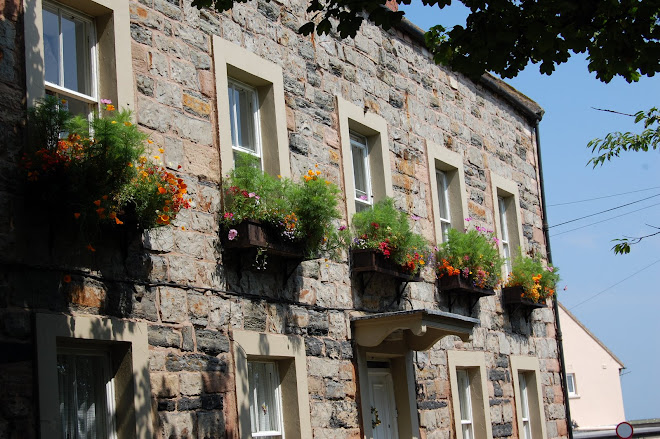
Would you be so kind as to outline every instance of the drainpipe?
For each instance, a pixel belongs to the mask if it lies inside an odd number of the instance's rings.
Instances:
[[[557,292],[553,297],[553,306],[555,318],[556,332],[556,338],[558,345],[558,349],[560,368],[561,385],[564,398],[566,414],[567,430],[569,439],[573,439],[572,421],[570,413],[565,363],[563,344],[563,339],[560,325]],[[540,139],[539,120],[537,119],[535,127],[535,132],[537,148],[537,155],[539,174],[539,179],[541,190],[542,214],[543,217],[542,228],[546,244],[546,250],[548,263],[552,264],[552,258],[550,241],[549,236],[549,226],[547,220],[546,202],[545,195],[543,174]]]

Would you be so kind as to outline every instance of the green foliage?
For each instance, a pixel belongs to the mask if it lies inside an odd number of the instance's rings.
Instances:
[[[223,184],[224,198],[224,209],[221,219],[221,224],[226,231],[248,219],[263,223],[278,231],[284,240],[303,243],[308,257],[317,257],[324,251],[335,257],[339,244],[339,239],[333,221],[337,220],[340,216],[337,206],[340,191],[336,185],[320,178],[321,171],[309,171],[298,184],[288,179],[275,178],[260,170],[258,158],[242,153],[238,155],[236,166]]]
[[[600,154],[589,160],[588,164],[591,163],[594,168],[605,163],[615,157],[618,157],[622,151],[647,151],[650,149],[657,150],[660,143],[660,113],[657,108],[651,108],[648,112],[640,111],[635,114],[635,123],[643,123],[644,129],[640,134],[628,132],[625,133],[617,132],[607,134],[604,139],[597,138],[590,141],[588,145],[592,152]]]
[[[501,281],[501,274],[504,261],[500,255],[497,246],[497,241],[492,232],[477,226],[476,228],[463,233],[455,229],[449,229],[447,241],[440,245],[436,253],[436,272],[438,277],[460,275],[466,278],[472,278],[474,285],[480,288],[496,288]]]
[[[34,203],[46,207],[52,216],[78,222],[81,230],[98,229],[98,223],[123,224],[127,210],[137,213],[133,219],[140,227],[147,228],[169,224],[179,210],[188,206],[188,201],[184,198],[185,184],[163,168],[146,161],[144,142],[147,138],[131,121],[130,111],[116,112],[113,105],[106,105],[102,115],[96,113],[91,122],[79,116],[73,117],[60,105],[60,101],[53,97],[47,97],[28,112],[29,141],[22,160],[32,192]]]
[[[375,249],[379,251],[387,258],[391,258],[412,273],[418,273],[428,260],[429,250],[428,242],[420,235],[412,231],[407,214],[395,208],[393,199],[388,198],[375,204],[373,208],[356,213],[353,217],[351,230],[353,247],[363,249]]]
[[[488,2],[468,0],[460,0],[470,11],[465,26],[456,25],[450,31],[435,25],[426,35],[427,46],[434,56],[435,61],[476,79],[488,70],[506,78],[514,77],[530,63],[538,63],[540,72],[549,75],[554,71],[555,66],[565,62],[575,53],[588,53],[588,67],[601,81],[608,83],[616,76],[621,76],[629,82],[638,81],[642,75],[651,76],[660,71],[660,24],[660,3],[654,0],[626,0],[618,1],[582,0],[578,2],[549,0]],[[386,0],[308,0],[307,21],[298,29],[302,35],[337,33],[340,38],[355,37],[365,17],[386,31],[401,21],[404,12],[395,12],[385,7]],[[247,0],[194,0],[193,5],[199,8],[212,8],[220,12],[231,9],[235,1],[241,3]],[[424,5],[437,6],[440,10],[451,4],[451,0],[421,0]],[[412,0],[398,0],[403,4],[410,4]]]
[[[512,270],[506,283],[505,287],[520,286],[524,289],[523,296],[537,302],[544,300],[552,296],[555,292],[556,286],[559,280],[558,269],[551,265],[545,266],[538,255],[532,258],[526,256],[519,250],[513,262]]]

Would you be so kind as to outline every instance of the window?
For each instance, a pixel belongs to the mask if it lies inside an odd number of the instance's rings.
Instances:
[[[65,2],[76,6],[75,10],[56,2],[47,2],[40,0],[26,0],[25,9],[34,13],[26,14],[24,22],[26,64],[28,68],[26,85],[28,105],[32,106],[46,93],[63,98],[72,113],[89,113],[100,98],[109,99],[119,107],[134,109],[134,83],[131,50],[129,2],[125,0],[92,0],[84,2]],[[98,69],[100,63],[104,68]]]
[[[83,350],[75,349],[58,349],[57,361],[59,404],[62,427],[62,438],[73,438],[82,437],[115,438],[114,417],[114,383],[109,371],[110,360],[107,352],[95,350]]]
[[[248,373],[250,408],[251,431],[253,437],[282,437],[283,425],[281,406],[280,385],[277,364],[273,362],[248,361]]]
[[[268,334],[235,330],[233,334],[237,400],[239,417],[239,437],[244,438],[258,437],[275,438],[286,437],[290,439],[312,437],[307,379],[305,348],[302,337]]]
[[[231,130],[232,147],[234,151],[234,161],[236,161],[236,152],[242,152],[261,158],[261,142],[258,102],[257,92],[254,88],[234,80],[230,80],[228,86],[229,103]]]
[[[522,252],[522,228],[520,219],[518,187],[516,183],[491,173],[491,178],[493,197],[493,203],[495,207],[495,222],[497,235],[500,240],[500,250],[502,255],[506,260],[503,268],[504,272],[503,275],[506,280],[512,268],[512,255],[514,257],[519,247]]]
[[[454,413],[454,421],[458,439],[492,439],[492,431],[488,395],[485,357],[483,352],[455,351],[447,352]]]
[[[58,96],[73,114],[89,114],[97,102],[96,79],[96,41],[93,22],[90,18],[64,7],[44,2],[42,12],[43,24],[45,84],[46,93]]]
[[[463,163],[462,158],[459,154],[429,142],[427,146],[430,176],[430,186],[433,212],[435,220],[436,239],[438,243],[446,241],[448,232],[452,228],[462,230],[465,226],[464,220],[468,215]]]
[[[237,45],[213,35],[213,50],[216,84],[216,91],[227,90],[227,94],[218,92],[217,101],[221,164],[223,175],[227,174],[234,166],[237,151],[245,152],[260,158],[262,170],[273,176],[280,175],[284,177],[290,176],[290,164],[282,68]]]
[[[512,372],[517,421],[519,434],[520,439],[547,439],[545,417],[540,377],[539,359],[535,357],[510,356]]]
[[[369,170],[369,163],[367,138],[358,134],[351,132],[350,135],[353,164],[355,192],[355,209],[357,213],[372,206],[371,180]]]
[[[151,394],[148,363],[149,355],[146,324],[93,316],[70,316],[38,313],[36,317],[37,369],[38,373],[40,430],[42,438],[97,437],[109,438],[124,437],[134,437],[144,439],[153,437],[151,414]]]
[[[567,373],[566,378],[567,378],[567,382],[568,396],[571,397],[576,397],[578,396],[576,388],[575,378],[575,374],[573,373]]]
[[[347,196],[347,209],[349,221],[355,212],[362,210],[387,197],[392,197],[393,193],[387,132],[387,124],[383,118],[371,112],[366,112],[361,108],[337,96],[337,102],[343,163],[344,189]]]

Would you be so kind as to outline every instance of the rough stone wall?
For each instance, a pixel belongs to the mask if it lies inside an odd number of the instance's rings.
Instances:
[[[163,160],[185,178],[195,207],[180,214],[174,226],[146,232],[141,236],[101,242],[94,254],[70,243],[70,237],[37,221],[25,221],[18,209],[0,209],[4,226],[6,211],[17,225],[15,266],[2,272],[2,343],[16,350],[2,365],[2,409],[0,413],[0,437],[35,437],[38,393],[33,381],[33,316],[35,311],[98,314],[149,322],[150,372],[157,437],[236,437],[238,432],[231,340],[231,329],[302,335],[305,341],[312,426],[316,438],[360,437],[356,368],[350,330],[352,312],[425,308],[447,310],[447,298],[436,292],[431,271],[424,274],[424,282],[410,284],[400,305],[394,300],[394,286],[389,279],[379,279],[362,292],[350,279],[348,263],[319,260],[303,262],[288,279],[284,274],[293,268],[270,258],[271,271],[247,270],[251,261],[223,260],[218,238],[217,213],[221,202],[216,103],[213,67],[212,34],[233,42],[283,67],[292,176],[299,176],[318,163],[329,178],[342,186],[341,154],[335,94],[383,117],[387,122],[396,206],[422,218],[414,226],[430,240],[434,236],[426,152],[430,143],[459,152],[464,158],[469,213],[479,225],[494,228],[490,171],[519,183],[524,246],[544,252],[533,126],[500,98],[468,80],[433,64],[425,51],[405,35],[366,24],[355,39],[339,41],[333,36],[302,37],[295,32],[304,21],[305,2],[254,1],[236,6],[223,16],[195,9],[187,1],[145,0],[130,2],[133,65],[136,95],[136,121],[165,152]],[[472,314],[482,320],[467,344],[449,336],[427,352],[415,354],[419,416],[423,438],[454,438],[446,349],[480,350],[486,353],[489,398],[494,437],[518,438],[509,355],[536,355],[540,360],[548,438],[566,437],[552,309],[536,310],[528,321],[520,316],[510,317],[498,296],[481,299]],[[2,136],[17,132],[24,79],[19,12],[2,17],[0,72],[11,71],[15,76],[0,75],[0,87],[12,97],[2,105]],[[21,193],[4,177],[0,198]],[[2,171],[15,157],[2,150]],[[71,284],[61,281],[67,273],[73,274]],[[458,307],[455,312],[469,315],[469,309]]]

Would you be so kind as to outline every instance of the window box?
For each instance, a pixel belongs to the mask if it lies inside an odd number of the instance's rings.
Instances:
[[[303,259],[304,253],[303,244],[299,242],[286,242],[281,238],[281,234],[270,227],[257,221],[245,220],[232,229],[238,232],[235,238],[230,241],[227,229],[223,232],[222,243],[225,249],[241,250],[258,248],[267,250],[270,255],[275,255],[291,259]]]
[[[417,282],[421,281],[420,275],[413,275],[408,272],[400,265],[394,262],[375,249],[351,249],[351,268],[353,273],[361,273],[368,272],[385,274],[408,282]]]
[[[540,302],[535,302],[531,299],[524,297],[523,298],[524,290],[521,286],[515,286],[511,287],[505,287],[502,289],[503,303],[506,305],[517,308],[524,308],[530,310],[547,307],[544,300]]]
[[[437,282],[438,288],[439,290],[448,294],[449,298],[449,311],[452,312],[453,305],[459,297],[467,297],[470,301],[470,308],[471,310],[481,297],[492,296],[496,294],[493,289],[475,287],[472,276],[466,278],[459,274],[460,275],[449,276],[445,275],[439,278]]]

